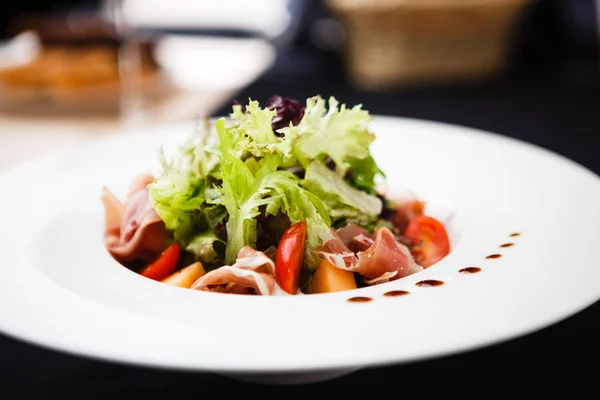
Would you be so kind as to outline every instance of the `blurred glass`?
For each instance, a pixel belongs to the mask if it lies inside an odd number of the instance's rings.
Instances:
[[[251,2],[240,0],[197,1],[191,0],[172,0],[167,3],[161,0],[108,0],[105,5],[107,18],[114,24],[120,44],[119,53],[119,69],[122,83],[121,110],[124,123],[140,124],[162,119],[197,118],[209,114],[217,109],[238,91],[252,82],[273,64],[276,52],[275,46],[283,44],[292,32],[287,0],[263,0]],[[139,79],[143,68],[140,43],[151,44],[153,60],[169,84],[170,93],[158,103],[148,95]]]
[[[119,67],[122,84],[121,109],[123,121],[128,124],[141,124],[166,119],[198,118],[211,113],[235,93],[267,69],[274,59],[274,52],[270,40],[281,35],[284,18],[277,18],[278,23],[269,23],[249,11],[247,2],[233,1],[217,1],[195,2],[179,0],[170,1],[167,5],[164,1],[109,0],[106,5],[108,19],[114,24],[120,42],[119,55]],[[153,60],[160,69],[161,75],[168,84],[168,90],[158,102],[150,96],[139,79],[143,66],[139,43],[151,44]],[[272,12],[258,14],[270,17],[279,10],[271,7]],[[271,1],[268,3],[286,5],[281,1]],[[256,28],[267,26],[266,30]]]
[[[118,69],[121,83],[120,104],[120,111],[122,121],[127,124],[140,123],[144,114],[145,98],[141,81],[142,72],[142,58],[140,52],[140,44],[130,31],[130,27],[124,18],[124,0],[107,0],[106,5],[107,18],[114,26],[116,36],[119,42],[118,54]]]
[[[147,124],[164,121],[197,118],[212,113],[244,87],[251,83],[274,63],[277,46],[284,46],[294,35],[294,19],[290,10],[291,0],[205,0],[101,0],[91,5],[67,7],[59,11],[15,14],[7,40],[0,47],[0,112],[18,115],[37,115],[102,116],[115,119],[126,125]]]

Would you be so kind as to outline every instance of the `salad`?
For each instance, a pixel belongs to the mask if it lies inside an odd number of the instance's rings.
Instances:
[[[416,199],[389,199],[381,188],[386,177],[369,150],[376,136],[369,130],[370,114],[359,105],[349,108],[332,97],[326,100],[319,96],[308,98],[304,104],[293,99],[274,96],[263,106],[251,100],[246,104],[234,103],[230,117],[203,121],[168,161],[161,152],[162,170],[160,176],[141,174],[132,181],[124,203],[105,187],[102,196],[105,212],[105,245],[109,253],[121,264],[147,278],[194,290],[253,295],[290,295],[335,292],[397,280],[433,265],[450,253],[450,244],[444,224],[424,213],[426,202]]]

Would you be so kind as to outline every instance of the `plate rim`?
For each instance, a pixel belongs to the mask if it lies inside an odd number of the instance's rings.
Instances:
[[[162,363],[152,363],[142,357],[136,359],[130,355],[119,358],[96,353],[83,349],[68,348],[63,345],[53,344],[51,340],[35,338],[36,335],[11,332],[0,319],[0,332],[13,339],[33,345],[77,356],[93,359],[124,364],[168,369],[222,372],[255,373],[276,372],[278,373],[337,369],[338,368],[357,367],[356,363],[331,363],[327,365],[318,367],[302,366],[282,366],[276,369],[261,368],[251,369],[246,368],[238,369],[234,366],[230,368],[214,368],[209,366],[191,365],[179,365],[167,362],[168,358]],[[506,342],[516,338],[526,336],[568,319],[596,303],[600,298],[600,289],[593,299],[580,300],[578,305],[573,307],[571,311],[558,314],[553,318],[547,318],[546,321],[531,325],[528,329],[518,329],[514,332],[482,340],[478,344],[457,345],[444,351],[435,350],[411,357],[406,357],[401,360],[393,358],[368,361],[364,366],[382,366],[437,358],[479,349]],[[411,123],[440,126],[444,129],[456,129],[463,132],[492,137],[514,144],[527,147],[531,150],[544,153],[556,160],[560,160],[600,181],[600,176],[581,164],[562,155],[535,144],[496,133],[443,122],[409,118],[373,115],[373,120],[407,121]],[[53,152],[45,156],[23,162],[0,174],[0,179],[2,179],[45,162],[77,150],[83,147],[91,146],[95,143],[110,140],[118,140],[124,136],[133,135],[119,131],[114,135],[99,137],[67,149]],[[189,126],[190,121],[173,124],[163,124],[150,130],[163,129],[175,126]],[[140,130],[135,130],[136,135],[142,134]]]

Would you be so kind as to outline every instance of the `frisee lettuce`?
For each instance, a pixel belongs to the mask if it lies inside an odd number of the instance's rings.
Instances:
[[[199,210],[205,199],[204,197],[205,179],[193,177],[188,173],[177,169],[172,169],[164,174],[161,178],[148,186],[149,192],[149,197],[157,214],[165,224],[166,228],[172,231],[176,240],[181,240],[187,237],[190,233],[195,223],[195,219],[196,215],[194,211]]]
[[[276,114],[275,110],[264,109],[260,108],[258,102],[250,100],[249,104],[246,107],[246,112],[242,112],[241,106],[237,105],[233,106],[233,112],[229,115],[232,121],[232,125],[229,129],[230,133],[234,136],[235,145],[231,150],[239,157],[250,155],[256,158],[260,158],[266,155],[274,155],[278,154],[282,156],[281,166],[286,167],[293,166],[296,162],[292,149],[293,145],[292,136],[280,138],[276,136],[272,128],[271,121]]]
[[[214,247],[217,242],[224,244],[226,243],[213,232],[208,230],[194,236],[187,245],[185,249],[196,257],[196,259],[204,263],[214,263],[218,255]]]
[[[365,192],[373,195],[377,193],[375,189],[376,184],[375,180],[378,175],[385,178],[384,172],[380,169],[371,155],[364,158],[352,158],[348,160],[347,181],[354,187]]]
[[[315,268],[320,260],[314,250],[332,237],[331,227],[351,222],[366,226],[373,226],[383,205],[375,195],[375,176],[382,173],[370,154],[369,147],[375,137],[367,128],[371,116],[359,106],[348,108],[331,96],[327,101],[318,96],[307,99],[304,115],[299,123],[273,131],[272,120],[277,111],[260,107],[258,102],[250,100],[245,109],[235,104],[228,122],[221,118],[211,125],[206,120],[168,163],[163,159],[163,174],[158,180],[148,186],[150,199],[157,213],[174,236],[197,259],[207,263],[233,263],[240,248],[246,245],[257,246],[257,217],[261,214],[286,216],[292,224],[305,220],[308,228],[305,263],[310,268]],[[329,169],[321,162],[328,157],[335,162],[335,171]],[[225,223],[226,239],[216,232]],[[225,247],[225,256],[214,248],[217,244]]]
[[[330,222],[325,206],[317,197],[300,187],[298,178],[290,172],[278,169],[283,159],[282,154],[267,154],[263,158],[247,163],[238,158],[235,151],[239,137],[233,132],[227,129],[223,119],[218,119],[215,124],[220,144],[221,157],[220,162],[222,185],[215,187],[220,194],[219,201],[227,210],[228,218],[226,225],[227,233],[227,242],[225,256],[225,263],[233,263],[240,249],[246,245],[256,246],[257,218],[263,207],[266,215],[274,215],[281,212],[288,216],[292,224],[304,220],[308,222],[306,262],[310,267],[316,267],[317,260],[314,251],[323,241],[331,239]]]
[[[349,109],[345,104],[340,105],[334,97],[330,97],[328,102],[329,108],[327,109],[325,100],[318,95],[308,99],[304,117],[297,126],[292,126],[280,129],[285,135],[295,139],[293,144],[292,154],[296,156],[305,169],[313,160],[328,156],[334,161],[338,173],[343,176],[348,166],[347,162],[351,159],[362,159],[370,156],[369,147],[376,137],[367,129],[371,118],[368,112],[362,109],[361,104]]]
[[[199,126],[194,133],[178,150],[171,161],[167,162],[162,155],[163,173],[160,178],[148,186],[150,200],[158,215],[165,224],[166,228],[172,231],[175,239],[183,242],[192,234],[195,226],[205,217],[201,209],[205,199],[205,190],[207,186],[207,178],[214,173],[217,174],[216,168],[219,161],[219,157],[216,147],[207,142],[209,128],[207,124]]]
[[[305,177],[301,184],[308,191],[319,198],[325,204],[328,213],[334,225],[340,221],[362,225],[368,225],[374,222],[377,218],[382,208],[382,203],[380,199],[352,187],[341,177],[335,172],[331,170],[317,160],[310,164],[306,170]]]
[[[260,108],[259,102],[250,100],[245,113],[241,111],[241,106],[237,105],[234,108],[231,118],[239,123],[233,131],[251,137],[256,143],[263,144],[277,143],[277,138],[274,134],[271,122],[273,117],[277,115],[276,111],[265,108]]]

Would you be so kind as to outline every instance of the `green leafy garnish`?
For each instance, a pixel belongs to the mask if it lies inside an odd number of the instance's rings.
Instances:
[[[278,115],[276,109],[262,108],[257,101],[250,100],[246,106],[234,105],[229,120],[219,119],[212,123],[205,121],[168,163],[163,159],[163,172],[160,178],[148,186],[150,199],[155,210],[167,228],[190,256],[210,266],[234,263],[242,246],[274,246],[284,227],[302,221],[307,221],[307,240],[304,260],[303,285],[309,285],[311,272],[321,261],[315,250],[333,237],[331,228],[354,222],[369,229],[376,225],[383,204],[376,195],[375,182],[378,175],[384,176],[371,155],[369,148],[375,137],[367,127],[372,117],[359,105],[349,108],[332,97],[327,100],[315,95],[307,100],[305,108],[296,103],[295,117],[288,119],[289,125],[274,131],[273,118]],[[336,166],[329,168],[323,162],[327,159]],[[277,110],[284,107],[280,101]]]
[[[328,213],[334,224],[338,221],[342,220],[363,225],[371,224],[377,217],[381,211],[382,207],[381,199],[354,188],[335,172],[329,169],[318,161],[314,161],[308,166],[301,186],[323,201],[327,209]]]
[[[215,122],[220,144],[222,186],[216,188],[220,194],[220,202],[226,209],[228,214],[227,229],[227,242],[225,258],[226,263],[234,262],[240,249],[245,245],[255,246],[256,242],[257,223],[256,218],[260,213],[259,209],[264,206],[266,215],[274,215],[281,211],[288,215],[292,224],[306,219],[308,230],[307,248],[313,250],[322,240],[330,238],[329,219],[325,207],[317,197],[300,187],[298,178],[290,172],[277,169],[282,161],[282,156],[278,154],[265,155],[260,161],[251,163],[252,169],[235,154],[236,143],[234,134],[226,129],[223,119]],[[315,263],[314,257],[311,253],[307,262],[311,265]]]
[[[370,194],[376,194],[375,186],[376,184],[375,179],[377,175],[385,176],[375,162],[372,156],[370,156],[361,159],[359,158],[353,158],[348,161],[348,167],[347,174],[349,183],[354,187]]]
[[[326,109],[325,100],[318,96],[308,99],[304,117],[297,126],[281,129],[285,134],[297,138],[293,146],[293,151],[305,168],[313,160],[318,159],[322,156],[327,155],[335,162],[338,173],[343,175],[348,166],[347,161],[353,158],[361,159],[369,156],[369,146],[376,137],[368,129],[368,124],[371,119],[370,115],[358,105],[349,109],[343,104],[339,107],[339,103],[333,96],[329,100],[329,109]]]
[[[165,224],[166,228],[172,231],[176,240],[184,240],[191,234],[194,227],[203,216],[200,211],[205,199],[205,190],[207,186],[207,180],[217,167],[219,158],[215,147],[207,144],[208,126],[203,125],[180,147],[171,161],[167,163],[162,156],[163,167],[164,173],[159,179],[148,186],[149,197],[158,215]]]
[[[204,263],[214,263],[218,255],[214,245],[218,242],[224,244],[226,243],[219,238],[216,234],[210,231],[205,231],[193,237],[188,244],[185,249],[196,257],[196,259]]]

